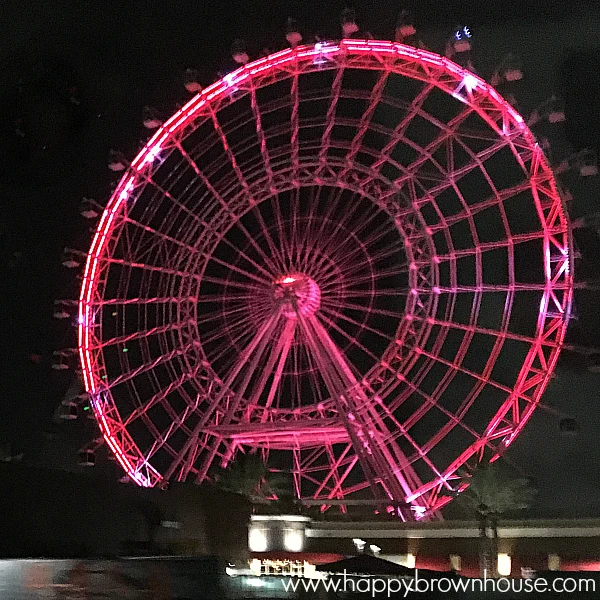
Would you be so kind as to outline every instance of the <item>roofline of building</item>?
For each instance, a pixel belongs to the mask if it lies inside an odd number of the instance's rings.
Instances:
[[[342,522],[322,522],[314,521],[307,526],[306,536],[312,538],[359,538],[367,536],[371,538],[398,538],[402,539],[447,538],[479,538],[479,525],[473,521],[451,521],[420,523]],[[567,538],[600,537],[600,519],[591,519],[549,520],[509,520],[501,522],[498,532],[502,538]]]

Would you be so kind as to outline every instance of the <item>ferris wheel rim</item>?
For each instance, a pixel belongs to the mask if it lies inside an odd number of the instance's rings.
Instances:
[[[284,71],[300,60],[312,61],[318,56],[327,61],[339,60],[350,61],[355,57],[374,55],[392,56],[399,62],[410,66],[413,77],[429,80],[433,68],[451,77],[437,81],[435,85],[465,102],[477,104],[480,115],[491,121],[489,126],[499,127],[487,112],[502,111],[501,127],[506,135],[515,130],[529,144],[535,153],[536,175],[549,188],[543,192],[554,200],[554,209],[562,203],[549,167],[522,118],[497,92],[481,79],[448,60],[432,53],[391,42],[344,40],[338,44],[331,43],[318,46],[305,46],[281,52],[248,64],[202,91],[162,126],[132,163],[130,169],[120,182],[103,215],[92,244],[86,265],[79,304],[79,350],[86,389],[92,398],[92,405],[105,439],[129,475],[141,485],[156,485],[162,477],[141,454],[136,455],[137,448],[133,439],[127,439],[128,433],[119,423],[118,412],[109,400],[102,400],[111,390],[103,390],[101,378],[94,365],[98,360],[98,351],[90,341],[93,337],[94,301],[99,279],[98,257],[105,252],[111,226],[122,207],[151,170],[158,156],[167,146],[170,140],[190,126],[199,110],[211,102],[218,102],[229,96],[232,87],[243,85],[245,80],[277,67]],[[546,284],[536,338],[542,341],[528,359],[531,363],[542,358],[546,361],[547,376],[541,381],[536,382],[536,396],[523,411],[517,426],[504,440],[505,447],[510,444],[531,415],[555,364],[568,320],[572,290],[572,273],[565,272],[563,288],[556,282],[556,290],[564,294],[559,298],[554,292],[554,276],[549,263],[545,266]],[[543,220],[544,238],[549,247],[562,235],[569,235],[564,214],[559,210],[550,224]],[[560,314],[552,332],[548,333],[545,320],[553,302]],[[543,353],[544,340],[550,339],[555,348],[548,357]],[[531,370],[523,368],[522,390],[532,383],[528,379]],[[507,414],[495,416],[497,428]],[[568,240],[564,239],[561,248],[568,253]],[[324,63],[323,68],[336,68],[334,64]],[[516,391],[517,402],[522,391]],[[540,215],[547,218],[540,207]],[[462,455],[457,461],[466,459]]]

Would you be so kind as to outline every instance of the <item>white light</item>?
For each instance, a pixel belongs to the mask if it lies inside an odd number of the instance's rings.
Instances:
[[[144,159],[143,164],[146,164],[154,162],[161,150],[160,144],[157,144],[151,148]]]
[[[254,575],[258,576],[262,575],[261,574],[262,567],[261,560],[257,559],[252,559],[250,562],[250,570]]]
[[[321,574],[317,572],[316,567],[316,566],[304,560],[303,565],[303,571],[304,577],[309,578],[320,578]]]
[[[479,83],[478,79],[473,75],[472,74],[468,74],[464,76],[463,81],[464,87],[468,90],[466,91],[471,92],[478,87]]]
[[[359,552],[362,552],[366,544],[367,543],[363,540],[359,538],[354,538],[352,541]]]
[[[399,560],[397,562],[401,565],[411,569],[414,569],[416,565],[416,557],[413,553],[409,553],[405,555],[401,555]]]
[[[223,79],[227,86],[230,87],[233,85],[233,73],[228,73]]]
[[[257,578],[248,578],[247,577],[246,582],[249,586],[256,587],[262,587],[266,584],[263,581]]]
[[[560,570],[560,559],[559,555],[555,554],[549,554],[548,557],[548,570],[552,571],[556,571]]]
[[[251,522],[272,521],[301,522],[308,522],[311,520],[309,517],[297,515],[251,515]]]
[[[498,574],[504,576],[510,576],[511,572],[511,556],[505,553],[499,553],[497,559],[497,565]]]
[[[284,545],[285,549],[291,552],[301,552],[304,545],[304,541],[302,531],[294,529],[289,529],[285,531],[284,538]]]
[[[133,179],[130,179],[127,183],[125,187],[122,191],[119,196],[119,199],[122,201],[126,200],[129,196],[130,192],[133,188]]]
[[[263,552],[267,550],[268,544],[266,530],[257,528],[251,528],[249,534],[249,547],[250,551],[257,552]]]
[[[381,548],[379,546],[371,544],[369,547],[370,551],[375,555],[379,554],[381,552]]]
[[[450,566],[451,569],[455,571],[460,571],[462,566],[461,561],[461,555],[451,554],[449,558]]]

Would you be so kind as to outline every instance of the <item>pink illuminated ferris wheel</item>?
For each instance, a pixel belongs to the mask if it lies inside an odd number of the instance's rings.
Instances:
[[[205,480],[214,465],[226,465],[240,452],[261,452],[275,467],[292,471],[297,497],[330,502],[370,495],[383,504],[399,507],[402,518],[428,518],[449,500],[444,493],[456,484],[456,471],[496,457],[514,440],[536,407],[552,373],[566,329],[572,292],[567,221],[550,167],[520,115],[483,80],[443,57],[394,42],[346,40],[286,50],[247,64],[201,92],[159,129],[122,178],[100,220],[87,260],[79,304],[79,348],[86,388],[105,441],[131,479],[142,486],[157,486],[169,480]]]

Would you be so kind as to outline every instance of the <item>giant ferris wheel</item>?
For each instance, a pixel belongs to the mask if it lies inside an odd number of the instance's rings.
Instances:
[[[85,386],[104,440],[130,479],[141,486],[160,486],[171,480],[203,482],[217,465],[226,467],[238,454],[258,452],[271,463],[292,473],[297,497],[327,504],[369,495],[384,504],[401,507],[402,518],[431,518],[447,501],[459,471],[500,456],[531,417],[552,373],[567,326],[572,292],[567,219],[552,171],[520,114],[480,77],[438,54],[390,41],[345,39],[340,42],[299,45],[246,64],[200,92],[161,127],[127,169],[101,217],[88,254],[79,301],[79,350]]]

